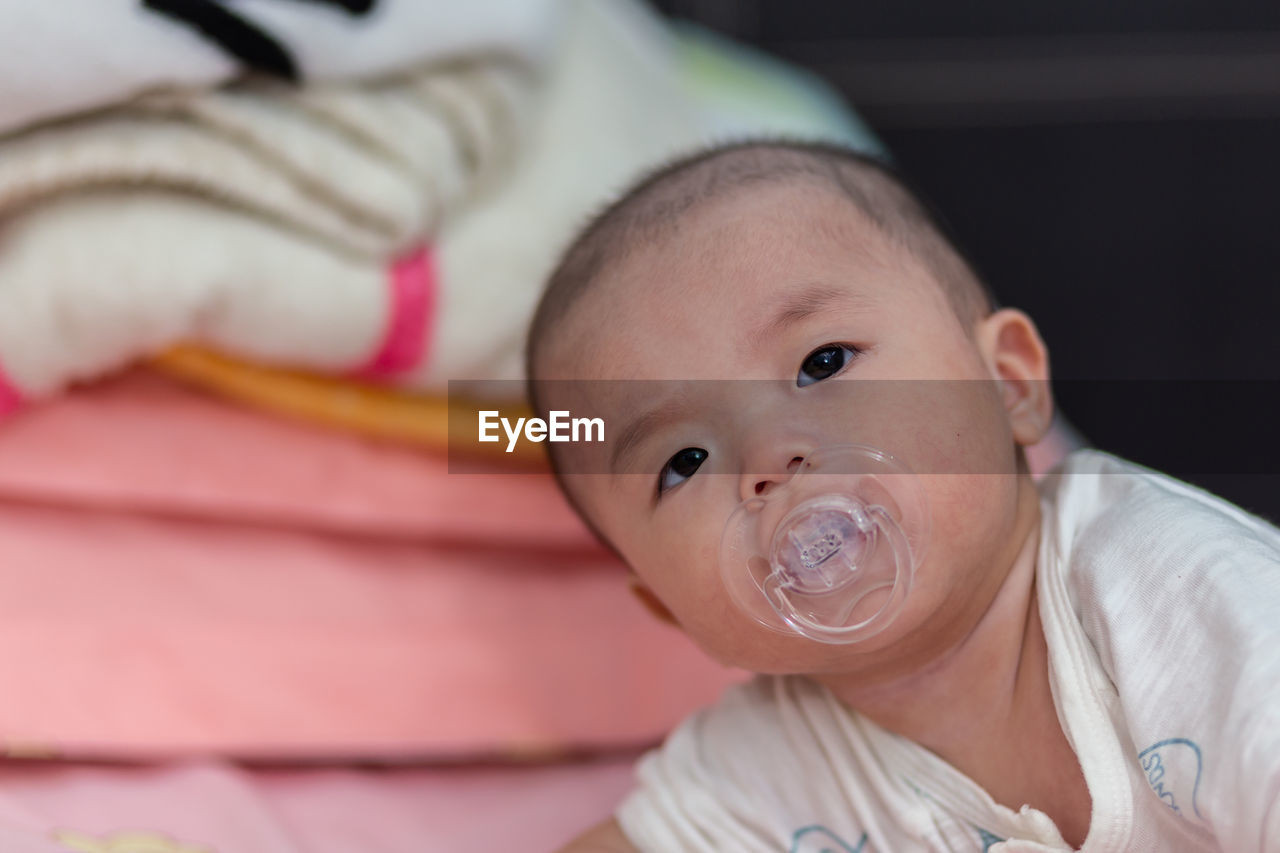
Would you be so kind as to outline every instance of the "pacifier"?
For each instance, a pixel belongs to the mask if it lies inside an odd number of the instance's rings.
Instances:
[[[929,517],[919,478],[888,453],[867,446],[850,444],[821,448],[804,458],[791,478],[766,493],[743,501],[729,518],[720,547],[720,574],[736,606],[768,628],[832,644],[848,644],[868,639],[885,629],[903,609],[929,533]]]

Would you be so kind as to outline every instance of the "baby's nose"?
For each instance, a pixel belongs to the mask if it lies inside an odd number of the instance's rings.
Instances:
[[[743,479],[742,500],[755,496],[765,496],[777,486],[786,481],[797,471],[803,461],[803,457],[798,455],[793,457],[786,463],[785,470],[777,471],[763,471],[747,472]]]

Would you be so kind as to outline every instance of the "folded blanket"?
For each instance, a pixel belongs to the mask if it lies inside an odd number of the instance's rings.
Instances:
[[[511,57],[480,56],[381,80],[293,90],[270,85],[213,92],[152,93],[125,107],[0,139],[0,214],[8,217],[0,247],[0,384],[8,401],[43,396],[184,340],[268,364],[335,373],[372,371],[411,388],[443,391],[449,379],[516,378],[523,332],[543,279],[565,243],[591,212],[645,169],[678,152],[728,136],[768,131],[875,144],[844,111],[779,94],[802,91],[804,85],[754,66],[741,75],[752,82],[719,99],[711,76],[690,70],[750,65],[739,58],[690,61],[690,50],[645,9],[626,0],[564,0],[564,25],[543,77]],[[756,88],[768,93],[754,109],[742,93]]]
[[[11,763],[0,767],[0,849],[7,853],[523,853],[556,850],[584,828],[611,812],[631,785],[632,757],[625,755],[604,760],[545,765],[501,765],[379,768],[251,769],[213,760],[142,766]]]
[[[53,392],[72,379],[97,376],[138,356],[184,338],[203,340],[264,360],[340,370],[374,364],[398,311],[420,328],[426,321],[425,283],[409,290],[419,295],[405,303],[394,261],[465,199],[510,152],[529,85],[527,69],[494,59],[431,68],[369,84],[155,94],[103,115],[31,131],[0,142],[0,215],[8,218],[0,242],[0,360],[16,393],[32,397]]]
[[[712,700],[733,675],[705,659],[680,633],[656,621],[631,598],[622,566],[591,539],[545,473],[451,474],[444,457],[396,444],[364,441],[231,406],[152,376],[131,374],[22,411],[0,433],[0,755],[38,751],[68,758],[145,759],[197,753],[273,759],[335,759],[538,755],[653,741],[695,706]]]

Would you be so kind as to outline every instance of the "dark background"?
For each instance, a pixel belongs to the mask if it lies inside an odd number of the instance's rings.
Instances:
[[[1280,520],[1280,234],[1280,3],[1081,0],[1070,3],[1030,3],[1020,0],[853,2],[802,0],[658,0],[664,13],[706,26],[816,72],[841,92],[878,133],[904,172],[940,210],[1003,303],[1032,314],[1049,344],[1059,408],[1092,444],[1205,486],[1273,520]]]

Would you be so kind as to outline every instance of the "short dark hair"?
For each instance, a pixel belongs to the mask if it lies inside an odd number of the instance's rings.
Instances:
[[[676,160],[649,173],[592,219],[565,251],[548,280],[528,332],[525,355],[527,376],[532,381],[538,350],[551,328],[611,264],[619,263],[633,251],[674,232],[682,218],[697,206],[753,186],[808,180],[843,195],[885,235],[905,247],[931,270],[960,317],[976,319],[998,306],[993,293],[955,241],[940,214],[891,167],[880,159],[830,143],[767,139],[746,141],[705,149]],[[529,388],[530,401],[538,408],[532,382]]]

